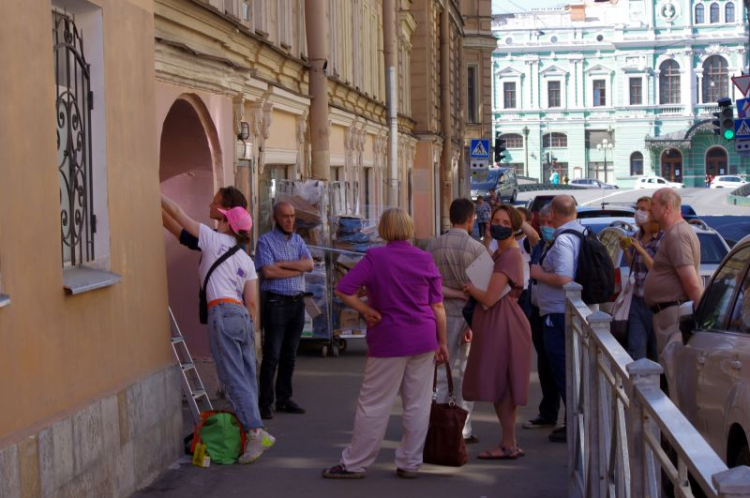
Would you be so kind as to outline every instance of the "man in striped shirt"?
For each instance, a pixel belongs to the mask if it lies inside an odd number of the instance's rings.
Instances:
[[[276,399],[276,411],[301,414],[306,412],[292,400],[292,380],[297,352],[304,324],[304,274],[313,270],[313,259],[303,239],[294,232],[295,210],[289,202],[277,202],[274,207],[275,228],[260,237],[257,245],[255,262],[256,270],[261,277],[262,311],[264,335],[263,354],[260,375],[259,409],[263,419],[273,419],[272,404]]]

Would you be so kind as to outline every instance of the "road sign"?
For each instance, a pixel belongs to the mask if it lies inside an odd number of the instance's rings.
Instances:
[[[472,158],[470,162],[472,171],[477,170],[485,170],[489,168],[489,160],[487,159],[480,159]]]
[[[750,139],[745,139],[743,140],[736,140],[735,143],[735,150],[736,152],[744,155],[746,154],[750,154]]]
[[[750,99],[737,99],[736,103],[738,115],[739,118],[750,118]]]
[[[470,146],[470,157],[472,158],[489,159],[490,155],[489,151],[490,151],[489,139],[472,139]]]
[[[750,119],[736,119],[734,122],[735,138],[738,139],[750,139]]]
[[[735,76],[731,78],[736,87],[741,91],[743,95],[747,96],[748,92],[750,88],[750,75],[744,75],[740,76]]]

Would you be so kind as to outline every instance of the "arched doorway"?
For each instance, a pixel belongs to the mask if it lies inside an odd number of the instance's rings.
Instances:
[[[728,159],[727,153],[724,148],[717,146],[711,148],[706,152],[705,163],[706,174],[713,176],[728,174],[728,167],[727,169]]]
[[[682,162],[683,160],[681,151],[674,149],[668,149],[663,152],[661,156],[661,176],[670,181],[681,183],[682,181],[683,169]]]
[[[160,145],[160,179],[162,192],[176,200],[188,215],[211,226],[209,216],[209,205],[213,198],[215,165],[220,163],[220,152],[215,128],[208,113],[201,100],[197,96],[185,95],[177,99],[171,107],[163,123]],[[206,326],[199,323],[198,314],[198,302],[199,280],[197,270],[200,254],[181,245],[170,233],[165,238],[169,301],[172,310],[194,358],[210,358],[210,352]]]

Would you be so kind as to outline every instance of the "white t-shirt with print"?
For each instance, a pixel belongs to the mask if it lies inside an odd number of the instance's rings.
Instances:
[[[207,302],[222,298],[230,298],[243,302],[244,285],[248,281],[256,280],[257,276],[253,262],[249,255],[240,249],[216,268],[211,276],[206,289]],[[236,244],[236,240],[233,236],[216,232],[201,223],[199,230],[199,247],[203,253],[199,267],[200,286],[202,286],[206,275],[215,261]]]

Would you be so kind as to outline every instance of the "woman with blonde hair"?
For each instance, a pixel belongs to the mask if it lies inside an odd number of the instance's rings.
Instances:
[[[353,479],[365,477],[366,469],[376,458],[385,434],[395,396],[400,392],[403,405],[403,424],[404,434],[395,456],[397,475],[403,478],[415,478],[423,462],[422,455],[429,422],[431,389],[435,359],[438,363],[449,360],[446,342],[446,315],[443,307],[442,280],[430,254],[411,245],[414,229],[412,219],[402,208],[391,208],[382,213],[378,228],[379,236],[387,242],[386,246],[369,249],[363,259],[342,278],[335,291],[344,304],[358,311],[368,321],[367,335],[368,355],[356,412],[351,442],[343,451],[339,464],[323,471],[323,477],[334,479]],[[367,303],[361,301],[357,296],[362,286],[367,288]]]
[[[490,234],[498,243],[498,250],[493,254],[494,268],[487,290],[482,290],[469,283],[464,288],[464,292],[478,301],[472,320],[473,340],[463,381],[463,395],[465,400],[492,402],[501,427],[501,440],[498,446],[478,454],[480,459],[515,459],[525,454],[516,441],[515,430],[517,407],[527,404],[531,359],[532,336],[528,319],[517,302],[524,289],[524,262],[514,234],[520,229],[523,221],[519,211],[509,204],[500,204],[493,212],[490,222]]]

